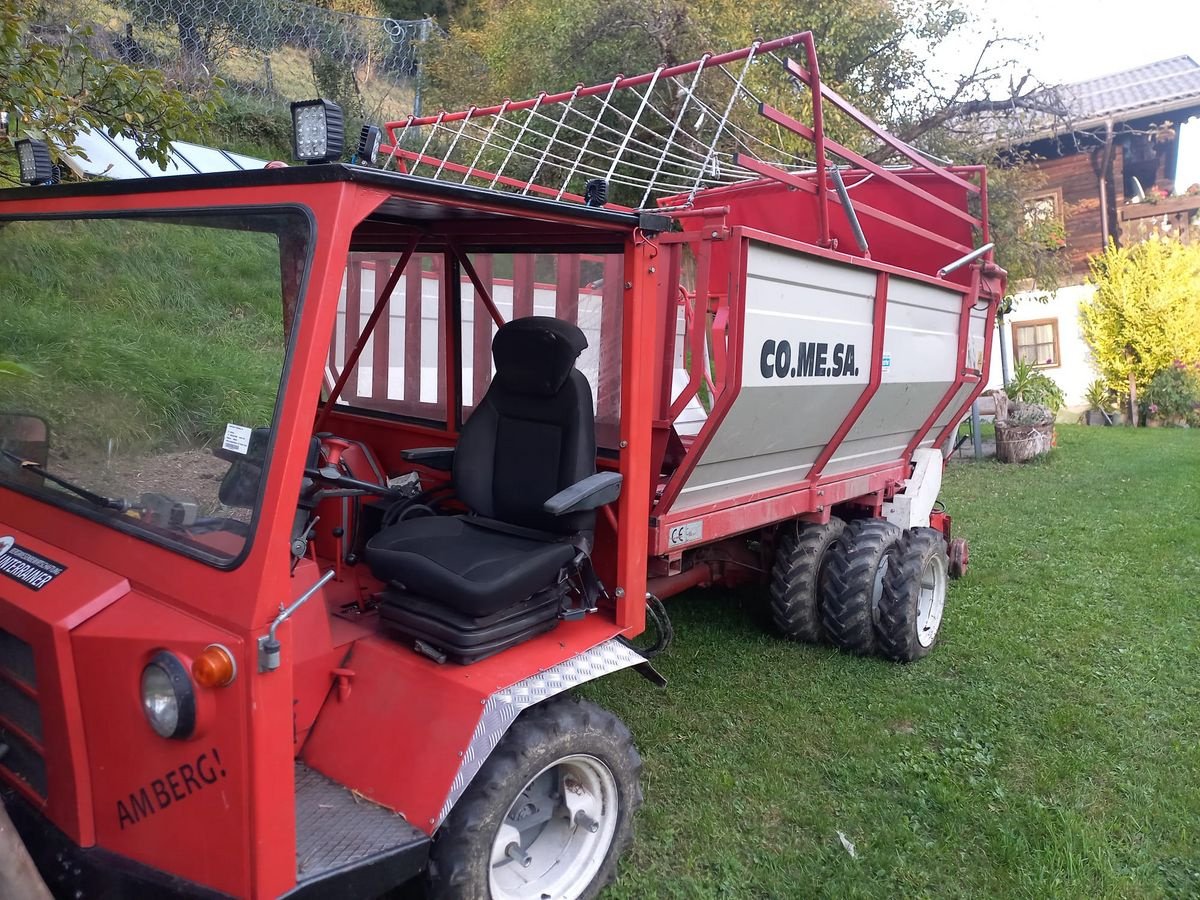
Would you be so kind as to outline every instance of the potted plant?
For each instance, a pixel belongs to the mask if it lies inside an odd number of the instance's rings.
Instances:
[[[1004,392],[996,394],[996,431],[997,459],[1003,462],[1022,462],[1047,453],[1055,444],[1054,421],[1065,400],[1062,390],[1053,380],[1025,360],[1016,362],[1013,377],[1005,387]]]
[[[1102,379],[1096,379],[1089,386],[1085,394],[1085,399],[1089,407],[1084,414],[1084,424],[1091,426],[1110,426],[1116,424],[1115,411],[1113,400],[1113,392]]]

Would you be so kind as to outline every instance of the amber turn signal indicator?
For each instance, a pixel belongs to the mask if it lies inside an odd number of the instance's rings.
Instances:
[[[236,663],[231,653],[225,646],[218,644],[211,644],[192,662],[192,674],[196,682],[202,687],[211,688],[227,686],[233,682],[236,676]]]

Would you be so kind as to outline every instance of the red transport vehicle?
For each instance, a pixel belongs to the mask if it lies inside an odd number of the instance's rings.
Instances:
[[[938,163],[897,141],[822,83],[808,32],[604,85],[367,128],[354,163],[341,164],[340,111],[323,100],[294,106],[297,158],[322,164],[13,190],[0,195],[0,297],[9,310],[36,310],[41,290],[73,291],[75,312],[40,340],[107,348],[113,371],[82,384],[65,365],[0,397],[0,773],[8,807],[51,889],[62,895],[370,896],[422,876],[437,897],[593,897],[613,878],[642,796],[634,740],[612,713],[568,695],[576,685],[629,666],[656,680],[649,661],[670,636],[660,599],[699,585],[729,585],[772,572],[763,590],[783,635],[913,661],[934,646],[951,573],[966,563],[937,499],[942,446],[982,386],[1004,273],[991,262],[984,169]],[[227,413],[224,428],[165,434],[147,430],[146,361],[167,352],[155,336],[166,326],[190,336],[171,353],[222,346],[255,303],[279,311],[239,389],[202,400]],[[217,318],[178,301],[200,289],[228,304]],[[806,124],[761,99],[796,98]],[[650,615],[659,639],[634,645]],[[39,182],[37,147],[22,152]],[[89,267],[100,253],[118,273]]]

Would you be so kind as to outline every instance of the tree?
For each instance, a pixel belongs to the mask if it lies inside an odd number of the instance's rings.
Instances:
[[[1093,297],[1080,303],[1080,317],[1083,336],[1091,349],[1094,365],[1111,386],[1128,384],[1133,424],[1137,425],[1137,394],[1139,385],[1147,384],[1154,375],[1179,360],[1189,363],[1200,361],[1200,246],[1157,237],[1129,247],[1118,247],[1113,243],[1091,261],[1090,283],[1096,287]]]
[[[749,44],[755,37],[774,37],[808,26],[817,36],[824,77],[873,114],[881,115],[902,86],[915,83],[922,61],[918,46],[934,38],[929,16],[912,16],[910,7],[926,7],[918,0],[863,0],[839,6],[824,0],[744,0],[716,0],[701,4],[672,0],[580,0],[566,5],[557,0],[479,0],[471,14],[454,20],[449,37],[434,50],[427,69],[433,98],[448,109],[510,97],[534,96],[540,90],[608,80],[618,72],[633,74],[697,58],[707,50],[721,51]],[[930,2],[929,9],[944,5]]]
[[[80,154],[75,144],[81,129],[95,128],[136,141],[139,155],[166,168],[171,137],[194,133],[214,108],[215,98],[202,92],[187,94],[168,82],[162,72],[152,68],[136,67],[102,55],[89,41],[90,29],[68,26],[34,35],[28,26],[38,7],[36,0],[5,0],[0,7],[0,109],[13,112],[25,132],[48,140],[56,152]]]

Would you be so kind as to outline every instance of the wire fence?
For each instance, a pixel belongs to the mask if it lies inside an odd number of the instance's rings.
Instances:
[[[93,49],[136,65],[159,68],[179,84],[194,85],[220,78],[227,93],[270,103],[322,96],[339,102],[351,117],[378,119],[401,118],[420,110],[422,51],[429,40],[441,33],[433,19],[399,20],[340,12],[291,0],[62,0],[45,6],[40,28],[48,33],[74,22],[92,27]]]

